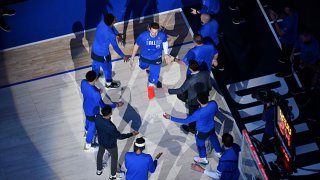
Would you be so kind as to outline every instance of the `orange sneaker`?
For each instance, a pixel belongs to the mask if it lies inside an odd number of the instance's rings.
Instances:
[[[148,96],[149,100],[153,99],[155,97],[154,86],[148,86]]]

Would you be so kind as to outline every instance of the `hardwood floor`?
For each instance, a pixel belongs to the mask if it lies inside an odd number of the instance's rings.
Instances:
[[[34,81],[0,89],[0,108],[1,112],[0,129],[0,179],[107,179],[110,169],[109,165],[101,176],[95,175],[96,167],[96,152],[84,152],[83,124],[84,118],[82,107],[82,97],[79,87],[80,81],[91,67],[78,70]],[[165,153],[160,159],[155,173],[150,175],[150,179],[211,179],[190,169],[190,165],[193,161],[192,157],[197,155],[194,136],[182,133],[178,124],[166,120],[161,116],[165,112],[181,117],[185,116],[186,109],[183,103],[174,96],[167,95],[160,89],[156,89],[156,98],[150,102],[147,98],[147,74],[139,69],[137,62],[132,72],[129,68],[129,64],[118,61],[113,63],[114,79],[120,80],[122,84],[122,89],[104,91],[102,95],[105,102],[116,101],[120,99],[126,102],[124,106],[114,110],[112,120],[121,132],[128,132],[134,129],[139,131],[141,136],[146,138],[146,152],[154,156],[159,152]],[[26,58],[25,64],[18,63],[24,58],[21,49],[14,50],[21,53],[20,61],[16,59],[14,63],[5,59],[10,78],[7,83],[12,83],[87,65],[91,63],[90,58],[85,58],[88,54],[79,56],[79,64],[73,65],[68,44],[69,40],[59,39],[54,42],[49,41],[44,43],[54,46],[51,48],[45,48],[46,55],[35,55],[36,48],[44,48],[39,44],[26,47],[25,53],[32,59]],[[212,90],[211,98],[216,100],[222,110],[216,118],[216,131],[220,137],[223,132],[231,131],[236,132],[230,112],[222,97]],[[185,79],[185,67],[174,63],[161,67],[161,80],[166,87],[179,87]],[[118,140],[119,154],[119,163],[123,165],[123,160],[125,152],[133,150],[134,137],[126,140]],[[191,48],[193,44],[186,44],[179,47],[178,56],[183,57],[187,50]],[[215,169],[218,160],[214,157],[210,156],[210,165],[206,167]],[[163,14],[166,18],[159,16],[160,21],[165,20],[170,21],[173,15]],[[103,76],[97,83],[97,87],[103,87],[104,81]],[[184,42],[189,41],[192,35],[188,32]],[[133,38],[128,38],[128,47],[132,46]],[[25,69],[25,74],[20,72],[14,76],[18,70]],[[47,63],[41,62],[40,58],[47,59]],[[39,70],[33,69],[35,65],[43,69]],[[10,67],[17,70],[13,72],[9,71]],[[7,58],[11,52],[5,52]],[[173,36],[169,44],[173,44]],[[183,19],[178,22],[183,25]],[[172,24],[168,29],[176,25]],[[233,134],[238,140],[237,134]],[[61,43],[58,48],[57,42]],[[186,31],[188,26],[184,25]],[[51,70],[49,66],[54,66]]]

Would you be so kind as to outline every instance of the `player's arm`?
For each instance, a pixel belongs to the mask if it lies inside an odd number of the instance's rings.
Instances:
[[[115,35],[114,38],[111,38],[111,43],[113,47],[113,48],[117,53],[117,54],[123,58],[125,57],[124,53],[122,52],[117,43],[116,40]]]
[[[133,48],[131,57],[132,59],[133,60],[136,55],[137,52],[140,46],[136,43],[135,43]]]

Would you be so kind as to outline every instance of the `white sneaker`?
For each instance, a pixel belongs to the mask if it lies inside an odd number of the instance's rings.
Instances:
[[[86,143],[84,147],[84,151],[87,152],[92,152],[97,151],[97,148],[96,147],[92,147],[91,144]]]
[[[118,172],[117,173],[117,179],[120,179],[124,177],[125,175],[126,174],[122,171]]]
[[[195,156],[194,159],[195,162],[201,164],[205,165],[209,164],[209,160],[208,162],[207,158],[200,158],[199,156]]]
[[[219,152],[214,152],[214,155],[219,158],[221,158],[222,154]]]

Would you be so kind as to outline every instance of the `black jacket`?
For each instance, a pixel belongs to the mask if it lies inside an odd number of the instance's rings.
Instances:
[[[191,77],[185,80],[185,81],[181,87],[177,89],[169,89],[168,92],[170,94],[180,94],[185,92],[186,90],[188,93],[188,104],[191,105],[198,105],[197,98],[197,94],[201,92],[204,92],[209,93],[210,89],[211,91],[212,84],[211,82],[212,80],[208,71],[201,71],[196,74],[191,75]]]
[[[132,133],[122,134],[118,131],[116,127],[112,122],[111,120],[105,119],[100,115],[97,115],[95,119],[96,129],[97,129],[99,145],[103,146],[105,148],[113,148],[117,147],[117,139],[125,139],[130,137],[134,135]]]

